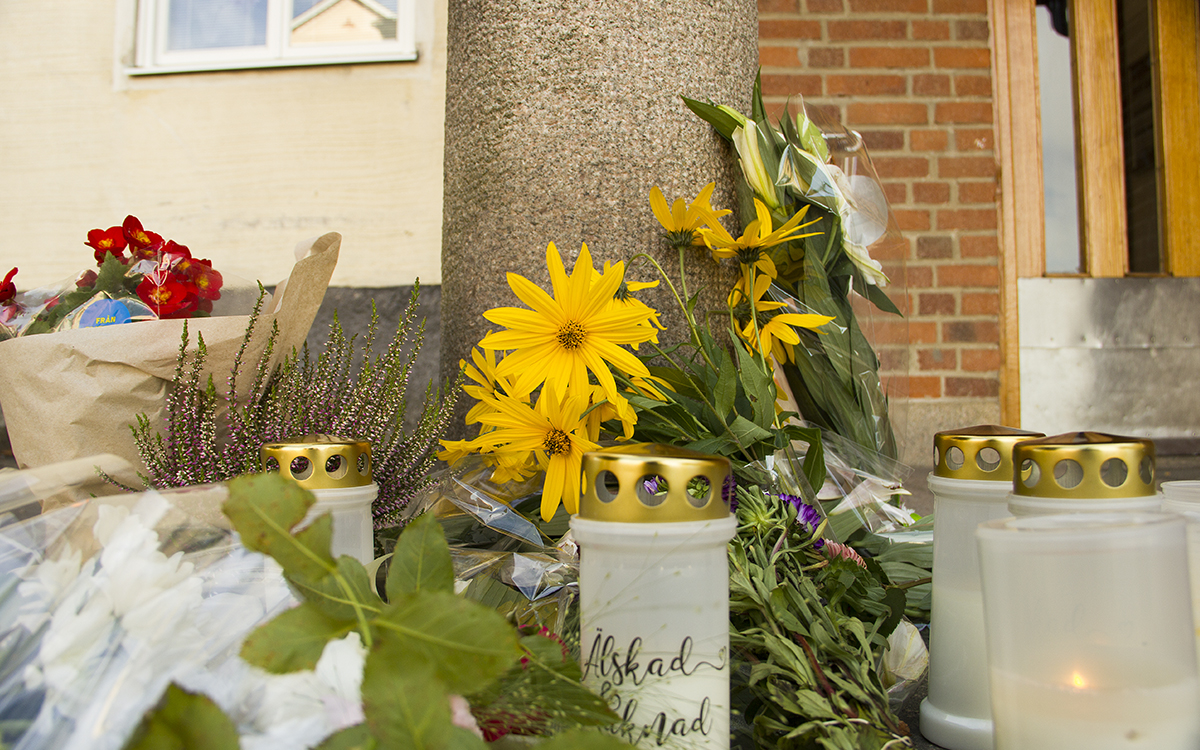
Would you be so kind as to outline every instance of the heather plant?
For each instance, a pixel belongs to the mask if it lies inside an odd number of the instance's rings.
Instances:
[[[265,443],[293,439],[316,433],[369,441],[372,447],[373,478],[380,488],[373,510],[376,528],[396,525],[407,502],[431,482],[430,471],[436,459],[435,450],[453,414],[459,387],[426,385],[422,412],[413,429],[404,429],[409,380],[424,337],[424,321],[414,325],[419,288],[415,288],[391,342],[381,355],[372,352],[380,320],[373,304],[371,320],[360,347],[357,335],[347,338],[335,313],[324,351],[314,359],[307,346],[288,355],[277,368],[270,367],[279,332],[274,324],[252,372],[248,396],[238,399],[238,381],[246,377],[247,351],[258,322],[265,292],[261,292],[228,378],[226,394],[220,396],[211,377],[202,385],[202,372],[207,352],[203,337],[198,335],[195,350],[189,350],[190,336],[185,323],[173,381],[165,403],[165,436],[154,429],[144,413],[131,428],[146,474],[138,473],[145,487],[177,487],[228,480],[236,476],[263,472],[259,448]]]

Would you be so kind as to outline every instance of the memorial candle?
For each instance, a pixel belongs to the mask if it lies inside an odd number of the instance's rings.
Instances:
[[[1173,514],[1124,512],[1030,516],[988,522],[978,527],[996,750],[1106,750],[1113,749],[1194,750],[1200,746],[1200,699],[1188,582],[1183,519]]]
[[[1013,487],[1012,447],[1021,441],[1038,437],[1042,434],[989,425],[940,432],[935,435],[935,468],[928,480],[935,502],[934,564],[933,568],[928,695],[920,707],[920,734],[947,750],[989,750],[993,747],[982,598],[975,531],[979,523],[1007,516],[1007,498]]]

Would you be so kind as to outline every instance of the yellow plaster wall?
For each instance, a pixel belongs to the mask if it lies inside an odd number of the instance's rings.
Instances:
[[[447,0],[418,0],[418,62],[130,77],[123,70],[133,58],[135,0],[5,0],[0,3],[0,25],[7,41],[0,48],[0,267],[19,266],[18,287],[23,289],[71,276],[91,262],[91,250],[82,244],[89,229],[117,224],[130,212],[149,228],[186,245],[228,275],[274,283],[288,274],[296,242],[333,230],[344,234],[341,258],[332,283],[337,286],[384,286],[440,282],[440,261]]]

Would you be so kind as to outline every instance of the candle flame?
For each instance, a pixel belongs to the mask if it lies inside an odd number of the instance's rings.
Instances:
[[[1084,677],[1078,672],[1074,672],[1072,675],[1071,682],[1075,688],[1083,688],[1087,686],[1087,683]]]

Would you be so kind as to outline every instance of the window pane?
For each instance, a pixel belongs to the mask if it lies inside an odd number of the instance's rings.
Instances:
[[[397,0],[294,0],[291,39],[291,45],[339,43],[373,43],[396,39]]]
[[[266,42],[267,0],[170,0],[169,17],[168,50],[176,50],[256,46],[264,46]]]
[[[1048,7],[1037,6],[1037,41],[1042,135],[1046,273],[1078,273],[1082,271],[1080,252],[1076,182],[1076,151],[1070,39],[1054,30]]]
[[[1150,12],[1148,0],[1122,0],[1117,3],[1122,102],[1122,115],[1129,264],[1130,272],[1157,273],[1162,270],[1159,237],[1158,181],[1155,126],[1154,81],[1151,64]]]

